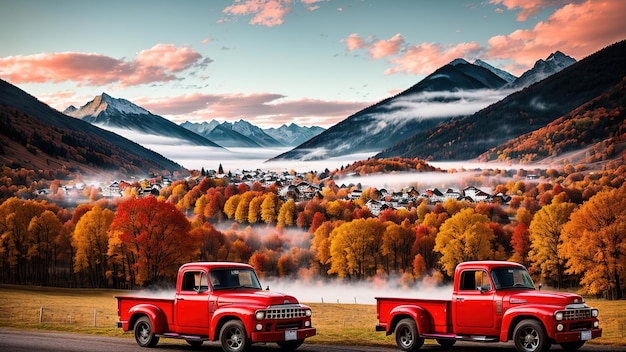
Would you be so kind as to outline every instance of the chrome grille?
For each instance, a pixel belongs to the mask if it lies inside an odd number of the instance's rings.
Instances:
[[[278,306],[270,307],[266,310],[266,319],[289,319],[305,317],[307,312],[303,309],[299,306],[286,306],[282,307]]]
[[[563,319],[566,320],[580,320],[587,319],[591,318],[591,309],[569,309],[563,311]]]

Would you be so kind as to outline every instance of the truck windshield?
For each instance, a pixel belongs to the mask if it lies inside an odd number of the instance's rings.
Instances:
[[[254,271],[250,269],[234,269],[214,269],[209,272],[209,277],[213,290],[230,289],[237,289],[241,288],[250,289],[261,289],[261,287],[257,277]]]
[[[532,279],[526,270],[522,268],[496,268],[491,270],[491,275],[492,279],[497,290],[502,289],[535,289]]]

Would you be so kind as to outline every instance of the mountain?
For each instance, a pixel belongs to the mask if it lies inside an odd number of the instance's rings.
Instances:
[[[83,121],[65,115],[39,101],[34,97],[5,81],[0,80],[0,162],[12,168],[24,168],[28,170],[48,170],[62,173],[73,172],[98,174],[103,172],[127,175],[146,174],[152,171],[159,172],[165,170],[182,172],[186,170],[172,161],[129,140]]]
[[[375,153],[411,136],[420,131],[433,127],[438,123],[451,117],[471,114],[479,109],[502,98],[502,93],[493,95],[493,91],[508,83],[488,69],[471,64],[462,59],[458,59],[442,67],[413,86],[397,95],[386,99],[354,114],[295,148],[272,159],[284,159],[315,160],[357,153]],[[446,108],[454,105],[454,108]]]
[[[523,163],[536,162],[546,163],[550,161],[560,161],[563,155],[567,155],[568,163],[574,164],[604,162],[611,159],[617,158],[621,159],[626,148],[626,121],[624,117],[626,113],[626,77],[624,79],[604,93],[543,127],[518,137],[495,147],[480,155],[478,159],[484,162],[495,160],[512,161]]]
[[[80,119],[108,130],[112,129],[117,133],[124,135],[131,139],[132,131],[150,135],[177,139],[181,140],[181,144],[216,147],[221,148],[221,146],[162,117],[151,113],[145,109],[138,106],[125,99],[117,99],[112,97],[105,93],[103,93],[78,109],[73,106],[68,107],[64,112],[67,115]]]
[[[226,148],[257,148],[262,146],[254,140],[230,128],[225,126],[214,120],[210,122],[194,123],[187,121],[181,124],[180,126],[196,133]]]
[[[476,59],[473,64],[487,69],[506,81],[506,82],[510,83],[518,79],[519,78],[515,76],[504,70],[494,67],[486,62],[479,59]]]
[[[264,132],[286,146],[294,147],[303,143],[325,131],[324,128],[317,126],[305,127],[307,126],[300,126],[292,122],[289,126],[284,124],[277,128],[271,128],[263,129]]]
[[[498,102],[469,116],[455,119],[420,132],[409,138],[377,154],[376,157],[417,157],[427,160],[465,160],[472,159],[489,150],[512,139],[543,127],[581,105],[599,96],[620,82],[626,74],[626,41],[621,41],[593,54],[586,58],[541,81],[513,94]]]
[[[517,79],[509,84],[507,87],[516,88],[523,88],[540,81],[576,63],[575,59],[566,55],[559,51],[554,52],[545,60],[540,59],[536,62],[532,69],[528,70]]]
[[[221,125],[226,128],[239,133],[251,139],[262,147],[285,147],[281,143],[272,137],[267,134],[260,128],[242,119],[233,123],[227,122],[223,122]]]

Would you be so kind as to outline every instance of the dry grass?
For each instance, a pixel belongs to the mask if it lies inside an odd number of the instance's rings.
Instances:
[[[116,328],[117,316],[117,305],[114,296],[128,294],[128,290],[68,289],[27,286],[0,285],[0,327],[10,327],[26,329],[39,329],[76,332],[112,336],[125,336],[130,338],[132,334],[123,334],[121,329]],[[314,312],[313,324],[317,329],[318,335],[306,341],[310,343],[333,344],[395,346],[393,336],[386,336],[381,332],[375,332],[376,314],[375,305],[321,303],[309,303]],[[590,343],[610,345],[626,345],[626,300],[612,301],[587,299],[589,304],[599,308],[603,337]],[[43,307],[42,323],[40,321],[41,307]],[[94,326],[94,309],[96,317]]]

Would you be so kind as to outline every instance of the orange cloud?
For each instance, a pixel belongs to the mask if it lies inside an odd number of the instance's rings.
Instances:
[[[122,86],[128,86],[156,82],[163,82],[177,79],[176,74],[193,66],[206,64],[207,59],[202,60],[202,56],[189,47],[178,48],[168,44],[158,44],[150,49],[141,51],[133,61],[120,60],[99,54],[66,52],[62,53],[47,53],[25,56],[11,56],[0,59],[0,76],[15,84],[24,83],[35,83],[73,81],[82,84],[98,86],[116,83]]]
[[[379,59],[388,56],[396,55],[400,50],[405,41],[403,37],[398,33],[388,40],[377,40],[371,39],[367,42],[356,33],[352,33],[346,38],[341,41],[346,43],[346,46],[349,51],[361,49],[366,49],[372,59]]]
[[[574,1],[570,0],[490,0],[489,3],[497,5],[501,4],[509,10],[521,9],[516,20],[521,21],[525,21],[529,17],[535,16],[541,11],[547,8],[553,7],[554,8],[559,8],[569,4],[582,2],[583,0]],[[501,11],[501,9],[496,9],[496,11]]]
[[[487,54],[489,58],[502,59],[512,59],[515,63],[527,66],[531,66],[538,58],[544,58],[554,51],[559,50],[577,59],[581,59],[613,43],[626,38],[626,21],[622,18],[626,11],[626,1],[620,0],[589,0],[579,4],[568,4],[557,10],[544,22],[540,22],[532,30],[518,30],[508,35],[496,36],[488,40],[488,47]]]

